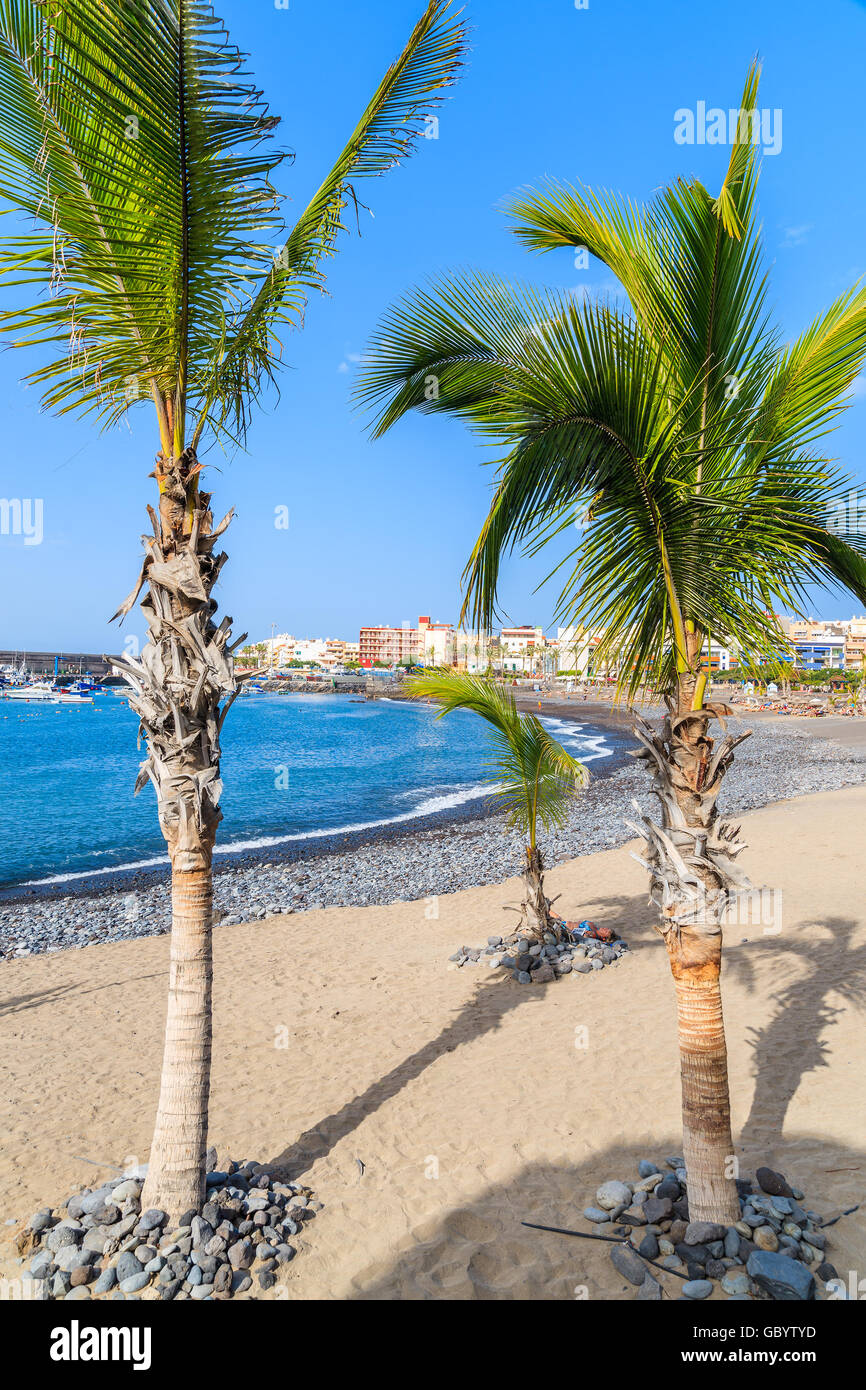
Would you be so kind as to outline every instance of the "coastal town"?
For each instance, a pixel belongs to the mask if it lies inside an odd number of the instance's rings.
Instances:
[[[494,632],[469,631],[420,615],[416,623],[404,622],[399,626],[369,625],[361,627],[357,642],[335,638],[297,638],[285,632],[239,650],[239,670],[263,666],[271,670],[315,669],[335,674],[361,670],[394,670],[413,667],[452,667],[474,674],[492,669],[504,675],[549,678],[563,673],[582,679],[620,675],[616,656],[604,651],[604,629],[579,626],[559,627],[555,636],[547,635],[541,625],[505,626]],[[862,672],[866,661],[866,616],[853,616],[849,619],[812,619],[778,616],[780,662],[788,662],[796,672]],[[727,645],[705,643],[703,658],[704,668],[718,674],[737,670],[748,655],[733,640]]]

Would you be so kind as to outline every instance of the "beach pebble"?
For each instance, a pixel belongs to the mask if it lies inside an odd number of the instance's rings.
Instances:
[[[610,1255],[611,1260],[618,1272],[636,1286],[642,1285],[647,1273],[647,1267],[637,1253],[624,1245],[611,1246]]]
[[[636,1301],[660,1301],[662,1298],[662,1289],[660,1285],[648,1271],[635,1296]]]
[[[688,1281],[683,1284],[682,1291],[686,1298],[694,1300],[702,1300],[708,1297],[712,1293],[713,1287],[711,1280],[707,1279],[694,1279]]]
[[[143,1271],[140,1273],[134,1274],[119,1281],[119,1288],[124,1294],[135,1293],[146,1287],[150,1281],[150,1275]]]
[[[756,1247],[761,1251],[773,1252],[777,1250],[779,1245],[778,1237],[776,1233],[770,1226],[764,1225],[754,1230],[752,1238]]]
[[[598,1207],[608,1211],[630,1204],[632,1199],[632,1188],[624,1183],[614,1179],[604,1183],[597,1189],[596,1200]]]
[[[754,1283],[774,1300],[792,1301],[797,1300],[809,1301],[815,1298],[816,1287],[814,1275],[800,1262],[782,1254],[758,1249],[748,1258],[747,1271]]]

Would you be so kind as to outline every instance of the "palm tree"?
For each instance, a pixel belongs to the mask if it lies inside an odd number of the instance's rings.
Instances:
[[[413,678],[406,684],[409,695],[435,700],[443,706],[439,718],[457,709],[470,710],[485,720],[491,728],[495,752],[491,776],[492,791],[506,813],[509,825],[519,828],[525,836],[524,894],[520,909],[520,934],[540,941],[551,934],[563,939],[564,925],[550,914],[551,903],[544,893],[544,867],[538,840],[538,824],[546,830],[565,824],[570,799],[588,780],[587,770],[553,739],[536,716],[520,714],[511,691],[483,676],[471,675],[446,668]]]
[[[345,209],[358,210],[358,180],[381,174],[404,158],[460,66],[466,37],[447,0],[430,0],[402,53],[383,78],[345,148],[293,228],[281,222],[272,176],[284,156],[267,143],[276,125],[209,4],[199,0],[130,0],[110,6],[82,0],[47,6],[35,0],[4,0],[0,7],[0,195],[34,222],[0,247],[0,269],[7,285],[34,291],[33,302],[5,311],[0,322],[20,345],[47,349],[46,361],[29,376],[49,409],[93,416],[104,429],[118,423],[133,400],[151,398],[159,431],[156,507],[147,506],[151,527],[138,580],[115,617],[129,613],[140,593],[150,635],[139,660],[112,658],[131,684],[148,751],[135,788],[152,781],[172,869],[171,967],[161,1092],[143,1202],[175,1216],[199,1205],[203,1194],[211,1046],[212,853],[220,814],[220,738],[226,714],[239,689],[234,670],[231,618],[218,621],[212,592],[226,557],[218,545],[233,513],[214,526],[199,453],[205,442],[242,443],[254,405],[278,373],[281,329],[300,325],[310,289],[323,286],[325,259],[334,252]]]
[[[465,420],[502,451],[494,499],[465,574],[467,609],[483,622],[494,615],[501,558],[516,546],[535,553],[557,537],[583,532],[555,568],[564,571],[558,606],[559,621],[603,628],[594,669],[616,660],[621,695],[633,696],[643,681],[664,694],[668,713],[659,731],[640,720],[637,730],[661,808],[661,824],[642,818],[639,828],[678,1001],[685,1153],[692,1218],[731,1222],[738,1214],[720,985],[722,917],[748,881],[736,861],[743,848],[734,825],[720,821],[715,804],[740,735],[713,740],[709,725],[725,711],[705,701],[704,643],[734,640],[753,652],[778,652],[781,635],[773,612],[799,611],[807,582],[836,582],[866,596],[866,563],[826,524],[843,483],[818,444],[843,407],[866,354],[866,290],[847,291],[798,338],[784,347],[769,321],[755,212],[757,165],[749,130],[757,102],[758,70],[751,67],[726,175],[716,198],[697,179],[679,180],[647,205],[556,184],[520,196],[510,206],[516,234],[531,249],[584,248],[609,268],[627,295],[629,307],[518,287],[491,275],[471,272],[416,291],[386,314],[369,352],[358,399],[377,409],[376,434],[382,434],[410,409],[446,411]]]

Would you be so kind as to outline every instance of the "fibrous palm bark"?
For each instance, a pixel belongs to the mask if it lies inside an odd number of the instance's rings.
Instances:
[[[735,860],[746,846],[738,839],[739,827],[720,819],[716,803],[736,746],[750,734],[726,735],[718,744],[708,733],[712,719],[730,712],[723,706],[688,707],[692,684],[670,702],[660,733],[638,715],[634,732],[642,745],[636,756],[649,762],[653,775],[652,789],[661,804],[661,825],[642,814],[634,827],[647,843],[641,863],[651,872],[650,898],[659,910],[658,930],[666,946],[677,997],[683,1109],[683,1152],[689,1179],[689,1219],[736,1222],[740,1215],[731,1129],[727,1060],[720,983],[723,920],[739,892],[752,886]]]
[[[553,928],[550,914],[551,902],[546,896],[544,889],[544,868],[540,848],[528,845],[525,850],[526,856],[526,863],[523,874],[524,893],[520,908],[520,918],[519,931],[520,935],[533,938],[540,942],[546,932],[550,932]]]
[[[159,513],[149,508],[154,534],[144,539],[146,553],[136,587],[115,616],[124,617],[147,585],[141,605],[148,624],[148,639],[140,658],[112,657],[132,688],[130,704],[139,716],[148,754],[138,774],[136,792],[150,780],[155,788],[161,829],[167,844],[172,874],[172,926],[168,1009],[160,1097],[143,1203],[176,1217],[202,1204],[211,1054],[212,898],[212,855],[220,813],[220,736],[224,718],[239,689],[233,670],[233,651],[247,635],[230,644],[231,618],[216,624],[212,590],[227,556],[214,548],[232,518],[230,512],[214,530],[209,495],[197,489],[199,466],[191,449],[176,460],[158,457],[156,475],[160,486]]]

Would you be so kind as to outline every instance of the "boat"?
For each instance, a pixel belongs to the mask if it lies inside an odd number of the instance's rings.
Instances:
[[[16,701],[74,705],[93,704],[93,696],[82,692],[72,692],[53,686],[46,681],[8,687],[4,687],[0,692],[2,698]]]
[[[10,700],[20,700],[28,702],[35,701],[57,701],[57,695],[48,682],[35,682],[30,684],[11,686],[3,690],[3,698]]]

